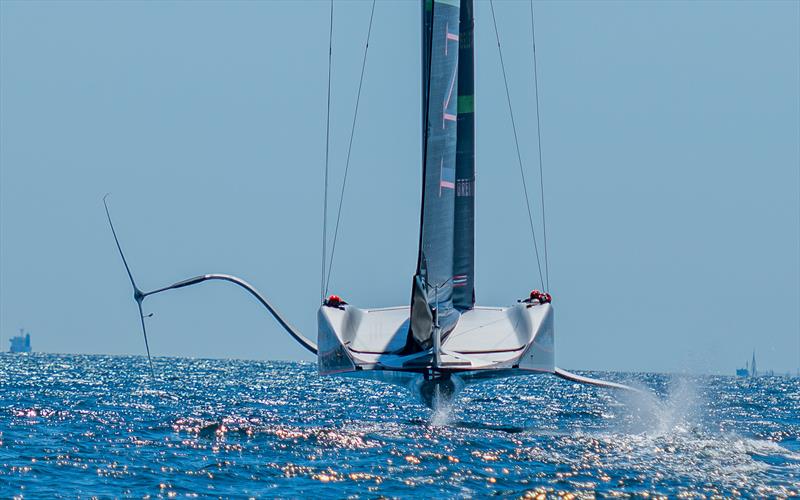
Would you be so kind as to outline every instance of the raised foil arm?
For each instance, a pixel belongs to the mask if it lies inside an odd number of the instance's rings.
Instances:
[[[262,294],[245,280],[231,275],[223,274],[205,274],[180,281],[171,285],[148,292],[142,294],[144,298],[165,291],[180,288],[197,284],[211,280],[219,280],[228,281],[240,286],[246,290],[260,302],[271,314],[282,327],[301,345],[311,353],[317,354],[317,345],[301,333],[286,320]]]
[[[149,346],[145,321],[146,317],[143,312],[142,303],[146,297],[170,290],[198,284],[210,280],[221,280],[231,282],[245,289],[261,303],[287,332],[302,346],[312,353],[317,354],[318,350],[317,345],[302,334],[285,319],[261,293],[246,281],[235,276],[224,274],[206,274],[183,280],[168,286],[147,292],[142,292],[137,286],[126,258],[123,252],[111,218],[107,202],[108,193],[103,198],[106,215],[118,250],[124,265],[133,289],[133,296],[138,308],[151,374],[154,375],[154,371]]]

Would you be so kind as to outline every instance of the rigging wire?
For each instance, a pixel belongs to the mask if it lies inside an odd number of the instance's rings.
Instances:
[[[376,0],[373,0],[371,8],[368,31],[364,50],[358,89],[351,130],[343,178],[338,207],[335,227],[330,256],[325,283],[323,296],[324,298],[327,294],[335,252],[342,210],[347,178],[350,162],[352,147],[358,112],[364,76],[369,44],[373,22]]]
[[[331,84],[332,62],[332,44],[333,24],[334,4],[333,0],[330,0],[330,7],[329,49],[328,66],[327,97],[326,130],[325,153],[324,188],[323,226],[322,235],[321,281],[321,300],[325,301],[326,291],[326,270],[327,248],[328,191],[329,175],[329,155],[330,133]]]
[[[494,1],[490,0],[490,6],[501,66],[503,76],[508,107],[513,131],[520,174],[521,175],[523,188],[530,227],[537,263],[542,288],[544,288],[544,275],[541,264],[539,251],[534,226],[527,187],[521,155],[517,131],[511,101],[510,94],[501,46],[497,26],[494,8]]]
[[[531,28],[533,60],[534,84],[536,107],[537,135],[537,143],[539,166],[540,188],[541,210],[541,215],[543,230],[543,238],[546,284],[546,290],[550,290],[549,279],[549,266],[546,221],[543,175],[542,149],[540,116],[540,106],[538,82],[538,76],[536,52],[534,14],[533,0],[530,0]]]

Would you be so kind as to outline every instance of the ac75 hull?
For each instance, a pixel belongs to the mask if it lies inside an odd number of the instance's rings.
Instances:
[[[318,313],[318,364],[320,374],[348,376],[373,379],[406,387],[422,402],[430,407],[451,399],[466,385],[490,379],[537,373],[555,373],[553,311],[551,304],[521,303],[507,308],[477,307],[463,313],[455,327],[444,335],[438,357],[432,349],[412,354],[401,354],[408,335],[409,308],[361,309],[348,305],[338,307],[322,306]]]

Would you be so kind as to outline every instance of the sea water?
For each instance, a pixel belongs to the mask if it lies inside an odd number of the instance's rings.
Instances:
[[[605,373],[585,373],[646,388],[652,394],[630,395],[568,382],[547,375],[519,377],[468,387],[452,407],[429,411],[400,388],[366,380],[319,377],[313,363],[157,358],[154,380],[143,357],[0,354],[0,497],[183,497],[187,496],[320,497],[481,497],[496,495],[537,498],[659,495],[692,498],[715,496],[783,497],[800,495],[800,379]]]

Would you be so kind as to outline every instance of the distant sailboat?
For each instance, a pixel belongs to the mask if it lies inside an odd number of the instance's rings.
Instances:
[[[752,355],[752,362],[746,362],[745,368],[740,368],[736,370],[737,377],[757,377],[758,375],[755,354],[755,349]]]
[[[422,117],[423,177],[421,217],[417,266],[411,285],[410,304],[390,308],[364,309],[348,304],[335,295],[326,299],[318,311],[318,340],[316,344],[290,325],[256,289],[240,278],[219,274],[201,275],[146,293],[138,289],[121,249],[106,205],[108,220],[134,290],[134,297],[138,305],[149,358],[150,354],[141,305],[146,296],[215,279],[233,282],[251,292],[301,345],[318,356],[319,374],[370,378],[404,386],[429,407],[453,399],[464,385],[504,377],[533,374],[552,374],[576,382],[629,390],[627,386],[572,374],[554,365],[554,314],[549,293],[536,291],[514,305],[497,307],[475,306],[474,267],[475,155],[473,0],[422,0]]]

